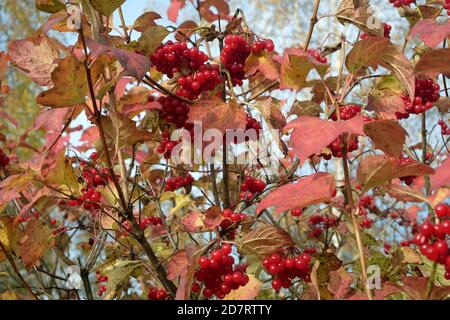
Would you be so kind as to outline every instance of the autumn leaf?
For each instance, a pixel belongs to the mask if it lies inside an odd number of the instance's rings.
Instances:
[[[288,233],[282,229],[274,226],[263,226],[252,230],[236,241],[236,244],[239,252],[243,252],[249,254],[253,254],[257,255],[261,257],[265,257],[280,250],[281,249],[286,247],[290,247],[294,245],[293,241]]]
[[[78,60],[75,56],[70,55],[61,60],[51,75],[54,87],[48,90],[43,92],[37,96],[36,100],[39,104],[55,108],[74,106],[75,105],[85,103],[88,85],[85,69],[83,63]],[[97,79],[100,74],[100,70],[103,66],[99,64],[95,64],[92,69],[93,81]]]
[[[419,162],[413,161],[403,165],[395,158],[384,155],[372,155],[364,158],[359,164],[357,171],[357,179],[364,193],[374,187],[389,183],[392,179],[409,176],[433,175],[434,171],[432,168],[425,164]]]
[[[104,15],[108,17],[112,15],[112,13],[122,5],[125,1],[126,0],[90,0],[90,2],[95,9]]]
[[[364,131],[367,136],[371,138],[376,148],[383,151],[390,156],[399,157],[403,149],[407,133],[399,124],[393,121],[387,120],[376,120],[364,124]]]
[[[23,231],[18,239],[18,243],[17,244],[20,255],[27,269],[29,270],[39,262],[49,248],[51,248],[54,244],[54,240],[52,236],[52,231],[43,223],[40,220],[34,219],[29,222]]]
[[[245,72],[250,75],[253,75],[259,72],[266,78],[273,81],[279,79],[278,69],[276,64],[274,60],[270,57],[269,53],[264,51],[262,54],[257,54],[251,53],[245,62]]]
[[[374,111],[383,119],[396,120],[396,113],[407,113],[405,106],[400,94],[394,94],[386,93],[382,91],[374,89],[369,94],[368,98],[368,102],[366,110],[370,111]]]
[[[55,13],[65,9],[64,3],[60,3],[62,2],[58,0],[36,0],[36,8],[41,11],[49,13]]]
[[[192,30],[198,27],[197,23],[191,20],[187,20],[178,26],[177,32],[175,36],[175,39],[178,41],[184,41],[186,40],[186,36],[190,35],[191,30]]]
[[[241,286],[237,289],[236,290],[232,290],[229,294],[225,296],[224,300],[252,300],[256,298],[262,286],[262,282],[254,275],[250,274],[247,276],[249,277],[249,281],[245,286]]]
[[[450,48],[443,48],[445,49],[440,49],[427,52],[423,54],[418,62],[415,67],[415,74],[422,74],[433,75],[441,73],[450,73]]]
[[[138,40],[137,47],[140,51],[144,52],[148,55],[153,53],[160,46],[162,41],[169,35],[169,31],[165,27],[161,26],[151,26],[144,31],[141,36]]]
[[[312,205],[330,201],[336,190],[335,185],[335,181],[332,175],[323,172],[319,172],[303,178],[301,178],[295,183],[285,185],[277,188],[260,201],[256,210],[258,213],[270,207],[276,207],[276,213],[280,213],[284,211],[296,208],[303,208]]]
[[[321,63],[314,59],[311,55],[300,48],[290,48],[285,50],[283,60],[281,65],[280,78],[280,89],[289,89],[298,90],[307,86],[307,78],[311,70],[316,69],[322,76],[328,68],[328,64]]]
[[[270,127],[274,129],[281,130],[285,127],[286,123],[286,118],[283,114],[280,109],[282,109],[282,105],[279,100],[277,100],[271,97],[266,98],[261,98],[256,101],[255,106],[261,113],[263,117],[270,126]]]
[[[411,37],[417,37],[425,43],[428,47],[435,48],[442,42],[443,42],[450,33],[450,22],[446,21],[445,23],[440,23],[432,19],[426,19],[419,22],[411,29],[410,33]]]
[[[368,37],[357,42],[347,56],[345,63],[348,71],[356,75],[363,67],[371,67],[375,69],[380,65],[385,68],[392,71],[393,73],[401,83],[410,96],[414,96],[415,88],[414,70],[410,62],[398,47],[393,44],[386,37]]]
[[[54,185],[62,192],[76,196],[80,195],[80,186],[78,182],[78,179],[70,163],[66,157],[66,149],[62,149],[58,153],[56,157],[54,166],[50,170],[46,170],[47,172],[44,178],[47,182]]]
[[[104,274],[108,279],[106,287],[107,287],[105,298],[107,300],[114,298],[121,285],[128,280],[131,275],[135,270],[143,265],[143,262],[140,260],[116,260],[102,270],[102,274]]]
[[[171,0],[171,3],[168,9],[167,14],[169,20],[173,22],[176,22],[179,14],[180,9],[184,8],[185,6],[185,0]]]
[[[351,286],[353,282],[353,278],[352,274],[348,273],[344,268],[340,268],[340,269],[330,272],[330,280],[328,284],[328,288],[331,293],[333,293],[335,299],[344,299],[351,290]]]
[[[128,75],[132,76],[139,81],[143,79],[145,75],[150,69],[151,64],[149,58],[143,55],[135,53],[135,52],[128,50],[116,48],[105,44],[101,44],[93,40],[88,38],[86,41],[87,45],[91,51],[90,59],[95,60],[101,56],[102,54],[109,53],[116,57],[126,72],[122,75]]]
[[[8,67],[8,63],[10,59],[10,56],[4,52],[0,51],[0,83],[6,76],[7,69]]]
[[[157,20],[161,19],[161,17],[158,13],[154,12],[145,12],[140,16],[136,19],[133,25],[133,29],[134,29],[140,32],[144,32],[146,30],[151,27],[156,26],[155,20]]]
[[[322,111],[320,104],[314,101],[308,100],[298,100],[296,101],[295,101],[290,110],[289,115],[306,116],[311,116],[318,117]]]
[[[151,133],[136,127],[136,122],[117,112],[111,112],[109,117],[103,116],[101,117],[101,121],[104,127],[106,135],[113,141],[115,146],[116,150],[118,150],[125,146],[143,142],[152,139],[152,135]]]
[[[208,209],[205,214],[204,222],[205,226],[209,229],[212,230],[220,226],[224,218],[222,214],[222,210],[218,207],[214,206],[209,208]]]
[[[168,264],[167,275],[167,279],[173,281],[182,276],[185,275],[189,265],[188,257],[185,249],[182,249],[177,252],[170,260]]]
[[[216,97],[209,97],[211,98],[200,99],[191,106],[188,122],[194,123],[195,122],[201,122],[204,131],[211,129],[215,129],[219,130],[224,134],[227,129],[234,130],[244,130],[246,125],[246,113],[235,100],[231,100],[227,103]]]
[[[52,86],[52,80],[51,76],[53,71],[57,66],[56,60],[58,59],[58,54],[57,49],[53,48],[52,44],[46,36],[41,36],[36,39],[29,39],[12,41],[8,46],[8,49],[11,60],[18,68],[24,72],[36,83],[41,86]]]
[[[431,189],[434,190],[446,186],[450,187],[450,157],[448,157],[437,169],[436,167],[435,173],[431,176],[430,177]]]
[[[321,119],[316,117],[306,116],[301,116],[293,121],[289,122],[284,129],[287,130],[293,129],[290,142],[301,163],[302,163],[309,157],[315,154],[319,154],[322,152],[323,148],[327,146],[343,133],[349,133],[359,135],[364,135],[363,124],[363,117],[360,115],[346,121],[340,121],[334,122]]]
[[[202,18],[209,22],[213,22],[218,19],[227,19],[230,12],[229,6],[226,0],[205,0],[201,2],[200,1],[198,10]],[[219,13],[217,14],[213,12]]]
[[[182,223],[187,230],[188,231],[194,233],[207,231],[205,229],[204,219],[204,215],[201,213],[196,211],[190,213],[184,217],[183,216]]]
[[[386,192],[392,197],[398,200],[398,201],[409,202],[428,202],[428,200],[426,196],[420,191],[407,186],[397,185],[392,184],[385,187]]]

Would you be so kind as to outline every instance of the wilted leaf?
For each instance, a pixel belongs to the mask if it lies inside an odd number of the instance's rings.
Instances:
[[[259,100],[255,103],[255,107],[260,111],[262,116],[273,129],[281,130],[286,124],[286,119],[282,112],[280,111],[281,107],[279,101],[271,97],[267,98],[263,98]]]
[[[392,179],[409,176],[413,176],[430,175],[434,173],[434,170],[427,165],[412,160],[410,163],[402,165],[397,159],[384,155],[372,155],[363,159],[359,164],[357,172],[357,179],[362,188],[363,192],[365,192],[374,187],[390,182]]]
[[[417,23],[410,31],[411,37],[417,37],[425,43],[428,47],[435,48],[442,42],[443,42],[450,33],[450,22],[440,23],[432,19],[426,19]]]
[[[229,294],[225,296],[224,300],[252,300],[256,298],[261,288],[262,284],[262,283],[258,278],[251,274],[249,274],[249,281],[245,286],[241,286],[236,290],[232,290]]]
[[[135,20],[133,27],[133,29],[134,29],[140,32],[144,32],[147,29],[151,27],[156,26],[156,23],[153,21],[156,20],[161,19],[161,17],[158,13],[154,12],[145,12]]]
[[[30,40],[17,40],[10,43],[8,47],[9,53],[11,60],[17,67],[23,71],[36,83],[41,86],[48,86],[52,85],[52,80],[51,76],[53,71],[57,66],[56,60],[58,59],[58,53],[46,36],[42,36],[38,38]]]
[[[91,51],[90,59],[94,60],[101,56],[101,55],[105,53],[109,53],[116,57],[119,61],[122,66],[126,71],[126,75],[130,75],[136,78],[136,80],[141,81],[145,75],[150,69],[151,64],[149,58],[143,55],[138,54],[132,51],[117,48],[107,45],[99,43],[93,40],[88,38],[86,41],[87,45]]]
[[[114,11],[126,1],[124,0],[90,0],[90,2],[94,8],[104,15],[108,17],[111,16]]]
[[[289,234],[285,231],[283,229],[272,226],[264,226],[252,230],[246,234],[240,239],[236,243],[239,252],[245,252],[249,254],[253,254],[257,255],[261,257],[265,257],[273,253],[278,251],[283,248],[293,246],[294,244]]]
[[[387,154],[395,157],[399,157],[403,149],[407,132],[397,123],[393,121],[385,120],[376,120],[364,124],[364,131],[367,136],[371,138],[376,148],[382,150]]]
[[[285,185],[277,188],[266,196],[258,205],[256,210],[258,214],[263,210],[270,207],[276,207],[276,213],[280,213],[284,211],[296,208],[303,208],[311,205],[325,202],[329,202],[334,195],[335,191],[335,181],[332,175],[323,172],[319,172],[303,178],[301,178],[295,183]]]
[[[335,122],[319,119],[321,118],[306,116],[301,116],[293,121],[289,122],[285,128],[287,130],[294,129],[291,135],[290,142],[301,163],[314,154],[320,154],[323,148],[327,146],[343,133],[348,133],[360,135],[364,135],[363,124],[363,117],[360,115],[346,121],[339,121]]]
[[[441,73],[450,73],[450,48],[443,48],[445,49],[440,49],[427,52],[423,54],[418,62],[415,67],[415,74],[422,74],[433,75]]]
[[[156,51],[156,49],[160,46],[162,41],[166,38],[169,32],[165,27],[156,25],[157,26],[152,26],[146,29],[138,40],[137,48],[141,51],[145,52],[147,54],[151,54]]]
[[[240,129],[244,130],[246,125],[246,113],[235,100],[231,100],[227,103],[216,97],[211,97],[213,98],[201,99],[193,104],[190,109],[188,122],[193,123],[197,121],[202,123],[203,130],[214,129],[220,130],[224,134],[228,128],[237,130]]]
[[[127,281],[134,270],[141,266],[142,266],[143,262],[139,260],[132,260],[134,261],[126,260],[116,260],[116,261],[102,270],[103,274],[108,277],[107,288],[105,299],[112,299],[116,295],[117,291],[123,283]]]

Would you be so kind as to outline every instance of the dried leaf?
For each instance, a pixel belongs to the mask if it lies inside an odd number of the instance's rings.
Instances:
[[[146,29],[138,40],[137,47],[140,51],[144,52],[148,55],[154,53],[161,44],[164,39],[169,35],[169,31],[165,27],[161,26],[153,26]]]
[[[161,19],[161,17],[158,13],[154,12],[145,12],[135,20],[133,27],[133,29],[134,29],[140,32],[144,32],[147,29],[151,27],[156,26],[155,20],[157,20]]]
[[[446,74],[450,73],[450,48],[443,48],[445,49],[440,49],[427,52],[422,55],[419,61],[416,65],[414,70],[416,74],[422,74],[433,75],[441,73],[446,73]]]

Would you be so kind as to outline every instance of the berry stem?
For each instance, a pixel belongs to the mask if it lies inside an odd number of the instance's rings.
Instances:
[[[371,290],[368,286],[368,280],[366,264],[362,241],[358,222],[357,217],[359,213],[359,206],[357,207],[355,213],[355,205],[353,199],[351,183],[350,178],[350,173],[348,164],[347,151],[347,136],[345,133],[343,136],[343,157],[342,157],[345,180],[346,195],[347,203],[351,206],[350,211],[352,222],[353,227],[357,244],[361,267],[362,272],[362,276],[366,293],[369,300],[373,300],[373,295]]]

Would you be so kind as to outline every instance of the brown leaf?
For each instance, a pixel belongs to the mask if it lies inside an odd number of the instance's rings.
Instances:
[[[169,35],[169,31],[165,27],[156,25],[148,28],[143,32],[138,40],[137,47],[140,51],[144,52],[148,55],[154,53],[161,44],[164,39]]]
[[[204,221],[205,226],[211,230],[215,229],[216,228],[221,224],[224,219],[223,215],[222,214],[222,210],[218,207],[211,207],[206,211]]]
[[[255,254],[261,257],[265,257],[280,250],[281,249],[286,247],[290,247],[294,245],[293,241],[288,233],[282,229],[274,226],[264,226],[252,230],[246,234],[240,239],[236,243],[238,250],[250,254]]]
[[[440,49],[427,52],[422,55],[419,61],[416,65],[414,70],[416,74],[422,74],[433,75],[441,73],[450,73],[450,48],[443,48],[445,49]]]
[[[391,196],[399,201],[408,202],[428,202],[428,200],[426,196],[420,191],[406,186],[398,185],[389,185],[385,187],[387,193]]]
[[[209,98],[201,99],[194,103],[190,109],[188,122],[193,123],[197,121],[202,123],[203,130],[205,131],[209,129],[217,129],[224,133],[225,133],[227,129],[244,130],[246,125],[246,113],[235,100],[231,100],[227,103],[216,97],[211,97]]]
[[[313,116],[317,117],[322,111],[320,104],[314,101],[305,100],[301,101],[296,100],[298,101],[295,101],[289,113],[289,115],[295,115],[299,116],[304,115],[309,116]]]
[[[9,55],[2,51],[0,51],[0,83],[6,76],[7,69],[8,67],[8,63],[10,59],[10,57]]]
[[[311,205],[330,201],[335,192],[335,181],[332,175],[323,172],[319,172],[303,178],[301,178],[295,183],[285,185],[277,188],[266,196],[258,205],[256,210],[258,214],[265,209],[271,207],[276,207],[276,213],[280,213],[284,211],[296,208],[303,208]]]
[[[224,19],[231,18],[227,16],[230,12],[230,11],[228,3],[224,0],[205,0],[199,3],[199,12],[202,17],[203,18],[207,21],[209,22],[213,22],[218,19]],[[215,8],[213,13],[212,9],[210,8]],[[214,13],[217,10],[218,14]]]
[[[17,67],[23,71],[36,83],[41,86],[52,86],[52,80],[51,76],[53,71],[57,66],[56,60],[58,59],[58,53],[46,36],[41,36],[36,39],[29,39],[12,41],[9,45],[8,48],[11,60]]]
[[[442,42],[443,42],[450,33],[450,22],[440,23],[432,19],[426,19],[417,23],[410,31],[411,37],[417,37],[425,43],[428,47],[435,48]]]
[[[293,121],[289,122],[285,128],[286,130],[293,129],[290,141],[295,152],[298,156],[301,164],[309,157],[315,154],[320,154],[323,148],[327,146],[340,135],[343,133],[349,133],[359,135],[364,135],[363,124],[363,117],[360,115],[346,121],[338,121],[334,122],[325,120],[315,117],[305,116],[301,116]]]
[[[134,29],[140,32],[143,32],[150,27],[155,26],[156,26],[155,20],[157,20],[161,19],[161,17],[158,13],[154,12],[145,12],[140,16],[136,19],[133,25],[133,29]]]
[[[434,173],[433,169],[427,165],[412,160],[410,163],[402,165],[397,159],[384,155],[372,155],[363,159],[359,164],[357,171],[357,179],[362,188],[363,192],[365,192],[374,187],[390,182],[392,179],[409,176],[413,176],[430,175]]]
[[[399,157],[403,149],[403,147],[407,133],[398,123],[388,120],[376,120],[364,124],[364,131],[367,136],[371,138],[376,148],[382,150],[387,154],[395,157]]]
[[[186,41],[186,36],[188,36],[191,30],[197,28],[197,23],[191,20],[187,20],[178,26],[177,32],[175,36],[175,39],[179,41]]]
[[[286,123],[286,118],[280,110],[282,106],[279,101],[271,97],[265,98],[258,99],[256,103],[255,102],[255,106],[260,112],[263,117],[271,127],[278,130],[282,130]]]

